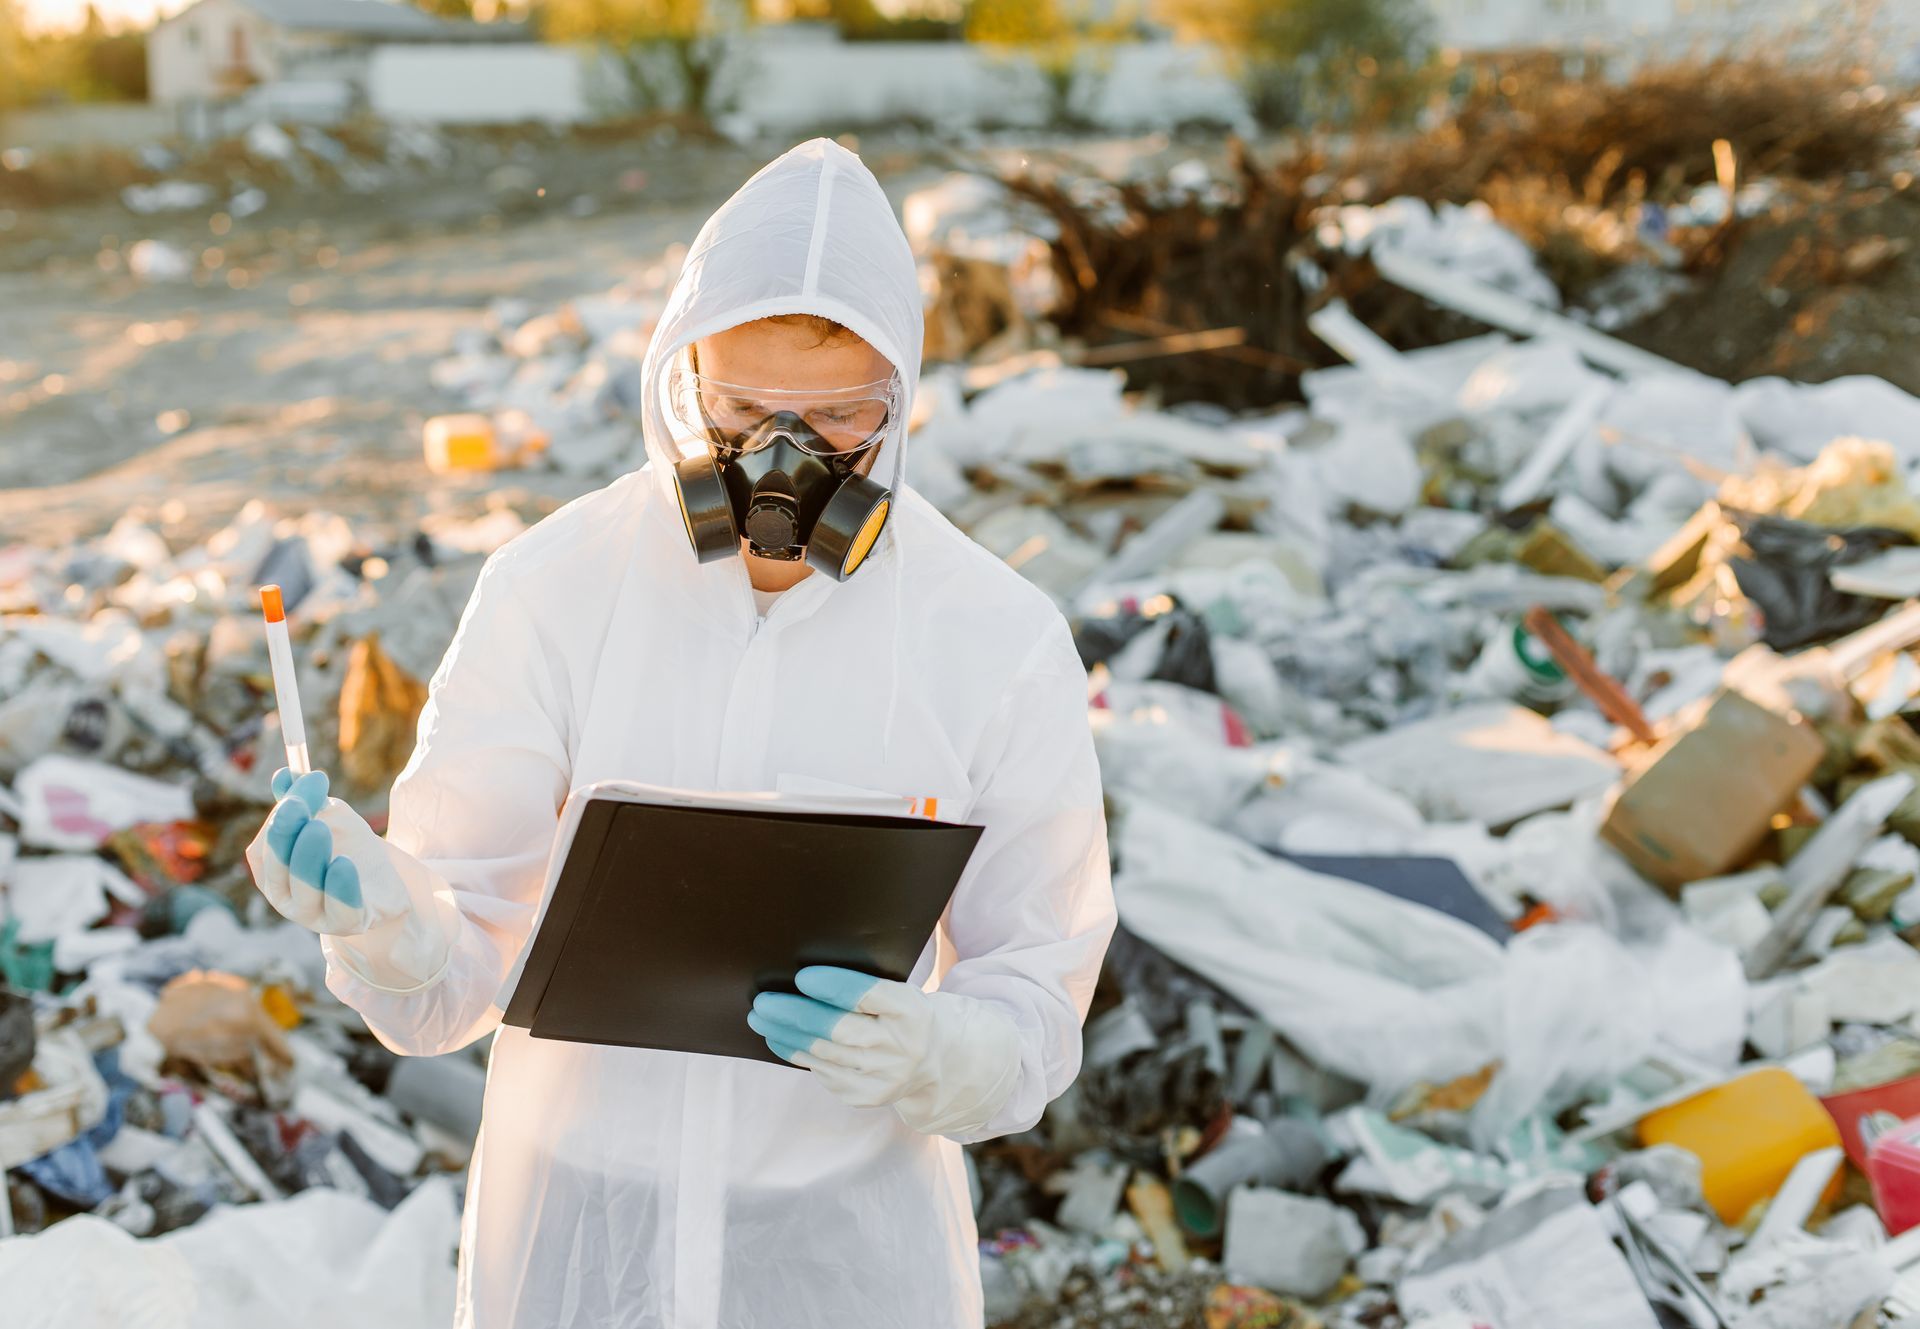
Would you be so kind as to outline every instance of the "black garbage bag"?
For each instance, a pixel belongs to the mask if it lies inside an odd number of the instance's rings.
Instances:
[[[1162,618],[1166,624],[1165,644],[1158,667],[1150,677],[1216,693],[1217,686],[1208,627],[1199,615],[1183,607],[1177,607]]]
[[[1085,668],[1091,670],[1095,665],[1108,661],[1149,625],[1150,620],[1136,610],[1123,609],[1114,615],[1079,619],[1073,626],[1073,637]]]
[[[1208,628],[1203,617],[1175,601],[1171,609],[1149,616],[1130,606],[1111,616],[1081,619],[1074,627],[1074,638],[1084,666],[1089,669],[1110,659],[1144,633],[1151,632],[1162,641],[1157,665],[1147,677],[1218,693]]]
[[[1889,608],[1886,600],[1847,594],[1834,589],[1828,577],[1832,570],[1866,560],[1889,548],[1914,544],[1912,537],[1898,530],[1868,527],[1836,529],[1780,517],[1727,510],[1727,515],[1741,532],[1748,554],[1728,559],[1740,591],[1757,605],[1763,618],[1763,639],[1770,648],[1784,652],[1842,636],[1877,620]]]

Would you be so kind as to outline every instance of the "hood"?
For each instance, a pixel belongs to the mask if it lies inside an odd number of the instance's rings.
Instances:
[[[827,317],[853,330],[880,351],[900,373],[904,392],[901,419],[883,442],[871,474],[899,494],[905,485],[905,440],[920,367],[924,322],[916,265],[904,233],[876,179],[856,155],[828,139],[816,138],[792,149],[759,171],[710,217],[694,240],[652,339],[643,366],[643,433],[656,485],[671,500],[673,455],[666,421],[665,378],[674,357],[696,339],[762,317],[798,313]]]

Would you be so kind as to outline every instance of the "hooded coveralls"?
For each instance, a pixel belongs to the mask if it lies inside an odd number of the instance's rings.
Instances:
[[[816,139],[773,161],[712,216],[695,241],[645,359],[647,466],[569,504],[490,557],[432,684],[412,757],[393,788],[388,838],[450,882],[462,916],[447,976],[421,993],[395,996],[355,979],[324,937],[328,984],[392,1050],[424,1056],[456,1049],[497,1028],[462,1227],[457,1304],[459,1329],[906,1329],[974,1329],[983,1322],[975,1233],[959,1141],[909,1130],[891,1109],[846,1107],[800,1069],[735,1059],[544,1040],[499,1023],[504,978],[528,940],[561,805],[572,787],[615,777],[696,790],[851,791],[937,799],[938,816],[986,828],[912,982],[996,1003],[1019,1029],[1021,1066],[1010,1099],[973,1141],[1030,1128],[1079,1070],[1080,1029],[1114,921],[1100,785],[1086,717],[1086,677],[1062,616],[1043,595],[969,540],[904,483],[904,427],[884,444],[873,471],[896,495],[876,552],[844,583],[816,573],[785,593],[759,622],[743,559],[696,562],[673,493],[660,387],[672,356],[698,337],[764,316],[808,312],[855,330],[899,368],[910,404],[921,352],[922,308],[911,252],[875,179],[849,151]]]

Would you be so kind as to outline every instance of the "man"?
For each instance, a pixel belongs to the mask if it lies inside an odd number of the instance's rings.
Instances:
[[[1062,618],[1047,599],[962,535],[905,484],[905,431],[919,364],[923,312],[912,256],[883,193],[856,156],[817,139],[765,167],[710,219],[695,242],[644,363],[648,467],[568,505],[491,557],[434,679],[412,758],[394,786],[386,840],[324,791],[324,775],[274,778],[281,801],[248,852],[258,883],[283,913],[322,933],[329,987],[398,1053],[438,1055],[497,1029],[462,1231],[457,1321],[465,1329],[662,1326],[672,1329],[975,1329],[983,1320],[973,1219],[959,1144],[1029,1128],[1079,1070],[1080,1027],[1114,921],[1098,775],[1085,718],[1085,676]],[[502,981],[527,941],[560,808],[570,788],[613,777],[696,790],[889,793],[985,830],[936,936],[906,985],[830,968],[801,972],[802,997],[764,995],[740,1015],[796,1066],[534,1039],[499,1023]]]

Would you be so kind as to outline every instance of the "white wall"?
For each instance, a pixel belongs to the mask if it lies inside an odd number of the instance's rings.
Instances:
[[[732,95],[731,114],[763,130],[787,133],[910,118],[945,127],[1045,123],[1053,110],[1046,78],[1019,54],[959,43],[779,43],[778,38],[747,44],[725,82]],[[1129,42],[1083,58],[1069,105],[1076,114],[1111,128],[1148,128],[1197,119],[1236,123],[1248,118],[1243,98],[1212,47]]]
[[[1615,44],[1660,33],[1673,25],[1675,5],[1685,0],[1428,0],[1440,46],[1466,51],[1480,51]],[[1722,3],[1727,0],[1697,0],[1702,5]]]
[[[148,37],[149,100],[167,103],[222,94],[221,72],[233,66],[234,34],[239,31],[245,55],[242,64],[262,81],[278,72],[275,62],[276,30],[237,0],[204,0],[187,11],[158,25]]]
[[[1839,0],[1427,0],[1440,45],[1470,52],[1487,50],[1613,48],[1637,57],[1679,54],[1691,49],[1718,51],[1783,33],[1797,33],[1818,43],[1862,36],[1882,47],[1866,53],[1895,63],[1920,40],[1920,0],[1880,0],[1867,33],[1856,31],[1846,17],[1852,7]]]
[[[781,36],[777,30],[740,41],[719,80],[722,119],[745,129],[782,134],[870,125],[909,118],[944,126],[1044,123],[1052,110],[1045,79],[1025,60],[961,43],[852,43]],[[375,51],[368,79],[369,104],[381,116],[438,123],[535,121],[578,122],[621,110],[626,90],[612,62],[590,49],[526,44],[503,46],[385,46]],[[1195,118],[1234,123],[1247,118],[1240,94],[1210,48],[1153,43],[1116,46],[1109,60],[1090,63],[1076,87],[1075,110],[1113,128],[1157,127]]]
[[[726,78],[734,97],[731,112],[763,129],[810,129],[836,123],[859,125],[911,117],[941,123],[976,123],[984,113],[1013,122],[1034,122],[1045,118],[1046,92],[1032,67],[957,43],[842,43],[835,41],[789,43],[776,39],[741,42]]]
[[[1220,51],[1211,46],[1156,43],[1118,46],[1113,63],[1098,80],[1097,92],[1086,108],[1091,120],[1111,128],[1150,128],[1199,119],[1235,125],[1250,118],[1244,98]]]
[[[490,45],[388,45],[375,49],[368,69],[367,96],[372,111],[385,118],[438,123],[509,123],[525,121],[575,122],[589,118],[582,54],[574,48],[526,43]]]

